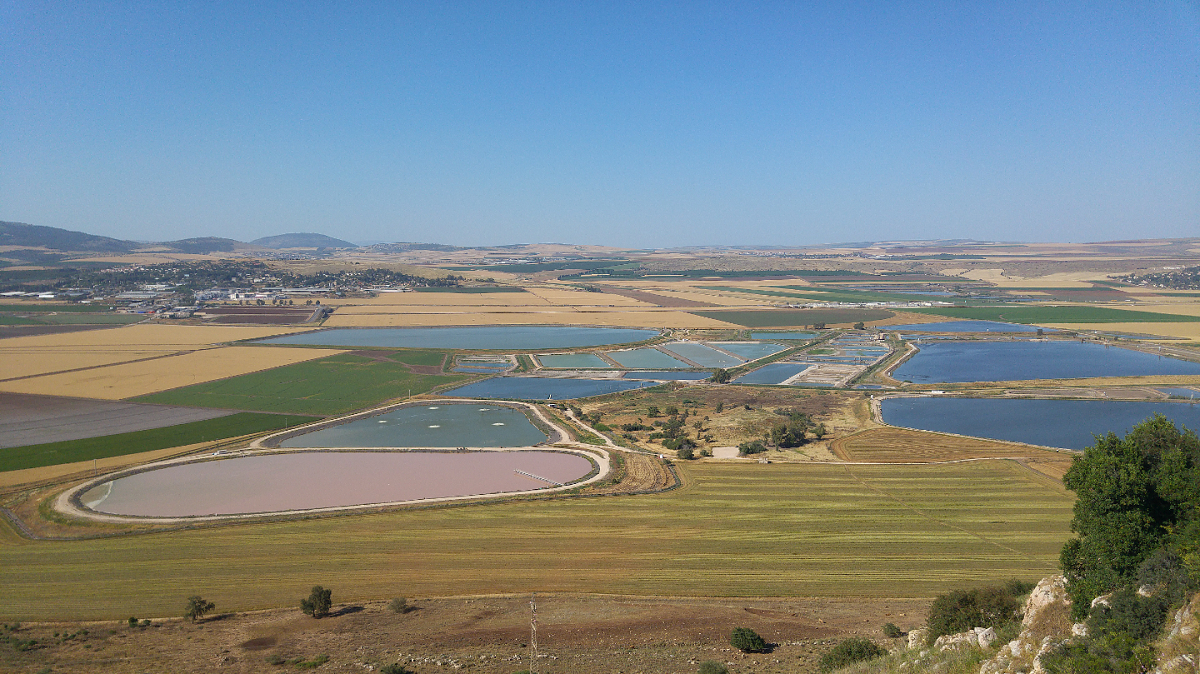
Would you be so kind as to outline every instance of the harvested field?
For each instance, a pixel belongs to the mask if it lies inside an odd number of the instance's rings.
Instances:
[[[3,521],[0,567],[5,569],[3,620],[177,615],[181,598],[200,591],[225,611],[290,605],[316,581],[334,589],[339,601],[358,601],[396,596],[434,596],[542,592],[576,592],[642,595],[714,596],[931,596],[947,587],[1013,577],[1038,578],[1056,569],[1059,551],[1068,534],[1072,496],[1010,461],[988,461],[930,466],[848,466],[844,464],[688,464],[679,466],[686,487],[659,495],[526,501],[179,531],[137,536],[59,542],[19,541]],[[737,559],[737,573],[730,573],[730,559]]]
[[[168,355],[150,360],[119,364],[78,371],[0,382],[0,391],[47,395],[58,395],[68,392],[75,396],[108,400],[118,400],[267,369],[329,356],[329,350],[295,348],[232,346]]]
[[[589,325],[618,327],[675,328],[725,328],[734,326],[720,320],[673,310],[632,310],[621,312],[607,310],[585,311],[566,308],[521,311],[517,310],[485,313],[466,308],[459,313],[418,313],[413,311],[391,314],[363,315],[343,315],[339,311],[325,322],[325,327],[404,327],[494,325]]]
[[[83,439],[7,448],[0,457],[0,471],[21,470],[140,453],[280,429],[314,421],[312,417],[246,413],[237,413],[221,417],[164,427]]]
[[[675,479],[663,461],[656,456],[639,453],[625,452],[620,454],[624,464],[623,475],[620,483],[614,487],[603,488],[606,493],[631,493],[659,491],[677,484]]]
[[[607,294],[612,294],[638,300],[656,306],[686,308],[719,306],[713,303],[663,294],[631,289],[610,288],[606,287],[603,292]]]
[[[138,402],[289,413],[329,415],[372,406],[385,400],[424,393],[437,387],[467,380],[465,375],[433,375],[415,374],[402,360],[408,352],[397,352],[397,359],[381,358],[387,352],[371,352],[371,357],[340,353],[324,349],[285,349],[304,351],[321,360],[293,364],[266,372],[258,372],[141,397]],[[281,347],[242,347],[271,353]],[[416,361],[432,360],[423,354]]]
[[[1179,322],[1175,323],[1155,322],[1151,323],[1135,322],[1117,322],[1100,325],[1093,323],[1070,323],[1056,322],[1046,323],[1047,327],[1078,332],[1093,332],[1099,330],[1110,333],[1157,336],[1165,338],[1180,338],[1200,342],[1200,323],[1194,322]]]
[[[63,397],[0,393],[0,448],[73,440],[157,428],[224,416],[231,413],[225,411],[88,400]]]
[[[5,351],[16,349],[65,352],[103,348],[138,351],[176,351],[229,342],[254,339],[303,331],[311,328],[177,325],[162,323],[145,323],[121,328],[79,331],[62,334],[44,335],[10,339],[0,343],[0,356]]]
[[[59,351],[48,349],[26,347],[20,348],[6,348],[0,344],[0,382],[88,368],[93,368],[172,355],[175,350],[131,350],[118,347],[98,347],[77,351]],[[62,390],[56,393],[75,393],[72,391]]]
[[[724,322],[751,328],[778,327],[802,327],[819,323],[834,324],[849,324],[860,321],[877,321],[893,317],[894,312],[872,309],[827,309],[793,310],[779,309],[781,310],[753,310],[697,311],[692,314]]]
[[[1071,455],[1034,447],[896,428],[873,428],[833,441],[830,445],[831,450],[841,459],[854,462],[904,463],[915,462],[941,462],[983,458],[1018,457],[1059,458],[1066,455],[1068,462]]]

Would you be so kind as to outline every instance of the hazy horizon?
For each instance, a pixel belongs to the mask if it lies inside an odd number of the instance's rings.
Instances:
[[[1200,230],[1200,12],[1185,1],[1126,7],[1068,3],[965,7],[952,3],[869,5],[768,3],[748,8],[709,3],[444,5],[355,3],[350,5],[221,3],[64,5],[17,0],[0,7],[0,103],[6,111],[0,127],[0,219],[148,242],[212,235],[245,241],[288,232],[317,232],[348,241],[407,241],[484,247],[534,241],[636,248],[719,246],[811,246],[834,242],[951,239],[1023,242],[1181,238]]]

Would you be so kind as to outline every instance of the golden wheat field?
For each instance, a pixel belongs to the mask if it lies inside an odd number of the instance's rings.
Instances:
[[[232,346],[211,348],[168,355],[151,360],[113,365],[78,371],[0,382],[0,390],[19,393],[58,395],[117,400],[267,369],[342,353],[335,350],[275,347]]]
[[[324,323],[328,327],[407,327],[497,325],[565,325],[662,328],[724,328],[737,327],[728,323],[679,311],[629,310],[624,312],[607,310],[584,311],[563,308],[521,311],[491,312],[469,311],[464,310],[459,313],[415,312],[357,315],[340,315],[336,313]]]

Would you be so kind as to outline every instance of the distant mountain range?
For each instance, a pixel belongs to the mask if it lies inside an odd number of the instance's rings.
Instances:
[[[358,247],[356,244],[317,233],[288,233],[280,235],[259,238],[249,243],[273,249],[294,248],[353,248]]]
[[[15,246],[63,251],[105,253],[126,253],[146,249],[194,254],[205,254],[217,252],[232,252],[236,250],[302,248],[357,248],[353,243],[316,233],[291,233],[262,238],[248,243],[222,237],[198,237],[173,241],[149,243],[125,240],[51,227],[0,221],[0,246]]]

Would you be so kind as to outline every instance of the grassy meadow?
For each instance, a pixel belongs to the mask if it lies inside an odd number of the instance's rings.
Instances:
[[[301,414],[332,415],[370,406],[389,399],[426,392],[438,386],[468,379],[463,375],[426,375],[413,373],[403,363],[434,365],[441,363],[441,354],[430,351],[398,352],[391,358],[370,358],[353,354],[342,354],[273,369],[139,397],[136,402]],[[270,352],[274,347],[261,347],[262,352]]]
[[[66,542],[19,539],[7,521],[0,521],[0,618],[7,620],[178,615],[187,596],[201,594],[224,611],[293,605],[316,583],[333,589],[335,601],[499,593],[570,592],[692,596],[930,596],[950,588],[1016,577],[1034,581],[1056,569],[1059,550],[1067,536],[1073,498],[1059,486],[1009,460],[933,466],[852,466],[828,464],[681,464],[684,488],[650,496],[525,501],[230,526]]]
[[[0,471],[27,469],[139,453],[285,428],[315,421],[312,417],[271,414],[240,413],[229,416],[152,429],[74,440],[6,448],[0,451]]]

